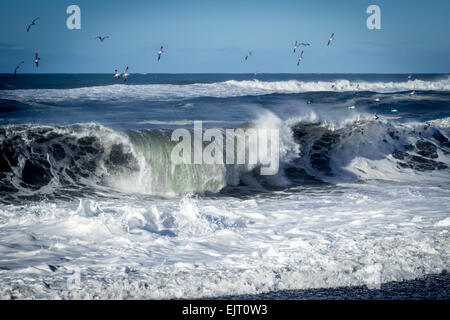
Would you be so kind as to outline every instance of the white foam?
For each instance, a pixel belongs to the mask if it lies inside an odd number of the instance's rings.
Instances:
[[[150,298],[157,299],[209,297],[230,294],[251,294],[275,290],[362,285],[376,287],[385,282],[411,279],[447,269],[450,262],[447,233],[441,231],[448,227],[448,210],[444,204],[450,201],[450,188],[404,185],[346,185],[345,192],[307,193],[288,193],[273,197],[257,197],[247,201],[231,198],[206,199],[187,197],[182,199],[164,200],[139,199],[90,201],[83,200],[82,210],[97,208],[104,213],[97,215],[79,215],[81,205],[77,202],[39,203],[21,206],[0,206],[0,267],[0,298],[7,298],[122,299]],[[79,287],[68,287],[67,282],[77,269],[80,273]],[[58,267],[53,273],[50,269],[49,264]]]
[[[414,80],[399,82],[377,82],[340,80],[332,81],[301,81],[297,80],[275,81],[246,80],[242,81],[231,80],[217,83],[200,83],[185,85],[157,84],[147,85],[119,85],[100,86],[66,89],[34,89],[4,90],[0,91],[0,99],[13,99],[30,103],[47,102],[54,102],[71,100],[116,101],[135,99],[140,100],[163,99],[178,99],[202,97],[216,97],[221,98],[251,95],[262,95],[275,93],[288,94],[308,92],[334,91],[339,92],[355,91],[359,84],[359,91],[369,91],[383,93],[410,91],[450,91],[450,78],[432,81]]]
[[[450,225],[450,217],[445,219],[444,219],[435,223],[435,226],[440,227],[449,227]]]
[[[430,121],[428,122],[434,126],[441,128],[449,129],[450,127],[450,117],[447,117],[443,118]]]

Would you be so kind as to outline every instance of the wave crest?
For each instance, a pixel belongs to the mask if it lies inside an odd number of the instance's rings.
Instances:
[[[21,101],[44,102],[52,102],[76,100],[92,101],[143,100],[186,99],[192,98],[207,97],[225,98],[229,97],[252,96],[271,94],[293,94],[311,92],[348,92],[357,90],[383,93],[402,92],[415,90],[420,91],[450,91],[450,77],[436,81],[414,80],[399,82],[390,81],[386,82],[352,81],[344,79],[333,81],[301,81],[297,80],[277,81],[246,80],[240,81],[232,80],[214,83],[199,83],[183,85],[161,84],[139,85],[115,85],[66,89],[34,89],[4,90],[0,91],[0,99],[8,99]]]
[[[448,129],[428,124],[401,124],[363,119],[350,119],[337,126],[317,117],[311,122],[308,118],[284,121],[269,112],[251,125],[257,128],[278,128],[280,135],[280,171],[275,176],[260,176],[258,168],[262,165],[196,164],[175,165],[171,160],[171,153],[175,143],[170,140],[171,131],[160,129],[119,133],[97,124],[75,125],[64,127],[24,126],[11,126],[0,128],[0,191],[3,201],[9,202],[20,199],[40,199],[48,197],[72,198],[84,193],[107,193],[110,189],[122,192],[167,196],[209,192],[233,192],[237,187],[238,194],[284,189],[313,181],[323,181],[332,183],[374,180],[403,181],[435,179],[448,179],[448,169],[450,165],[450,143]]]

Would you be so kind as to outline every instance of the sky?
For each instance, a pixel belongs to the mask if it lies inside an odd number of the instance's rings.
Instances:
[[[450,0],[347,0],[343,1],[327,0],[127,0],[1,0],[0,5],[0,73],[11,73],[17,63],[24,60],[21,73],[109,73],[129,66],[131,73],[363,73],[450,73],[450,18]],[[67,7],[74,4],[81,8],[81,30],[70,30],[66,28]],[[381,30],[369,30],[366,25],[368,5],[379,5],[381,12]],[[292,53],[295,40],[311,43],[310,47],[305,48],[301,65],[297,66],[298,53]],[[27,34],[26,27],[36,17],[41,17]],[[39,69],[33,63],[35,51],[41,58]],[[165,50],[161,60],[157,61],[157,52],[162,44]],[[94,38],[99,35],[107,35],[111,37],[102,43]],[[328,48],[326,44],[331,33],[335,33],[335,40]],[[250,50],[254,54],[246,62],[244,58]]]

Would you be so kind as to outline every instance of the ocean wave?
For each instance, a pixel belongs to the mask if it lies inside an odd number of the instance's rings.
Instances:
[[[230,187],[263,191],[282,189],[301,184],[310,179],[332,183],[373,180],[404,181],[414,181],[420,176],[423,181],[430,179],[448,179],[450,163],[450,150],[449,131],[429,123],[401,124],[362,118],[352,118],[335,124],[318,116],[298,117],[283,121],[268,111],[251,125],[255,128],[278,128],[280,138],[280,170],[275,176],[261,176],[258,171],[262,164],[173,164],[171,158],[171,153],[175,144],[171,139],[171,131],[166,129],[118,132],[97,124],[84,124],[61,127],[39,126],[9,126],[0,128],[0,192],[5,199],[45,197],[59,196],[68,198],[103,187],[112,188],[120,192],[167,196],[175,196],[189,193],[220,192]]]
[[[277,81],[266,81],[252,80],[240,81],[232,80],[214,83],[200,83],[184,85],[162,84],[140,85],[124,85],[118,84],[114,85],[65,89],[34,89],[4,90],[0,91],[0,99],[7,99],[28,102],[52,102],[76,100],[80,101],[105,101],[144,100],[185,99],[203,97],[212,97],[221,98],[247,96],[254,96],[270,94],[292,94],[310,92],[341,92],[364,91],[383,93],[414,91],[450,91],[450,77],[441,80],[427,81],[418,79],[400,82],[391,81],[387,82],[352,81],[343,79],[332,81],[301,81],[297,80]]]

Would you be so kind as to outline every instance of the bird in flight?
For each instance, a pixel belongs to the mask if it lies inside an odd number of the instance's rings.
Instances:
[[[108,36],[103,36],[105,37],[99,36],[98,36],[94,39],[97,39],[101,41],[102,42],[106,39],[110,37]]]
[[[301,46],[306,46],[304,47],[309,46],[311,45],[308,43],[300,43]]]
[[[251,55],[252,57],[252,51],[251,51],[246,55],[245,60],[247,60]]]
[[[163,50],[163,46],[161,46],[159,51],[157,52],[158,58],[158,62],[160,60],[161,56],[164,51]]]
[[[118,71],[116,68],[115,71],[114,77],[116,78],[120,78],[122,74],[119,72]]]
[[[334,39],[334,34],[333,32],[329,39],[327,45],[328,47],[330,44]]]
[[[34,26],[36,21],[40,18],[38,17],[34,19],[30,25],[28,25],[27,32],[29,32],[32,26]]]
[[[39,63],[40,59],[38,55],[38,52],[37,54],[36,52],[34,61],[36,65],[37,68],[39,65]]]
[[[303,52],[305,51],[302,51],[300,56],[298,60],[297,66],[299,66],[300,63],[303,59]]]
[[[16,79],[16,75],[18,68],[19,70],[20,65],[24,63],[24,61],[20,61],[22,62],[18,63],[14,70],[14,76]]]
[[[127,66],[125,71],[123,75],[124,81],[127,81],[127,78],[129,74],[128,71],[129,67]]]
[[[297,48],[298,48],[299,45],[297,41],[296,41],[294,45],[293,52],[294,53],[295,53]]]

